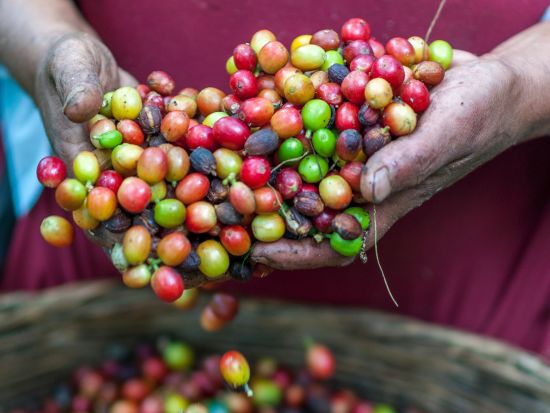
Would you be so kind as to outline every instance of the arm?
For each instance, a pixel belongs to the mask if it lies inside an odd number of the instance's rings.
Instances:
[[[432,103],[421,119],[417,129],[413,134],[395,140],[370,157],[364,168],[361,180],[362,195],[369,201],[377,204],[377,235],[379,240],[399,218],[511,146],[538,137],[550,134],[550,46],[550,22],[536,25],[505,42],[488,54],[478,57],[465,52],[456,51],[452,69],[447,72],[444,81],[431,93]],[[256,261],[278,268],[314,268],[324,265],[346,265],[350,260],[328,251],[326,246],[313,246],[310,241],[282,241],[277,243],[259,245],[252,256]],[[297,254],[303,258],[298,264],[285,259],[287,253]],[[368,248],[374,244],[374,230],[368,233]]]

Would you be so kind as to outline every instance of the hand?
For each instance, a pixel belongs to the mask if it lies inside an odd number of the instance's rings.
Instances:
[[[381,238],[397,220],[442,190],[460,179],[510,146],[521,141],[528,133],[528,122],[522,122],[521,114],[514,112],[515,103],[522,99],[517,78],[511,69],[493,56],[477,57],[466,52],[456,51],[453,67],[446,73],[444,81],[432,91],[430,106],[420,119],[416,131],[410,135],[396,139],[373,155],[366,163],[361,178],[361,191],[364,199],[376,204],[377,222],[377,239]],[[257,245],[252,256],[254,260],[281,270],[347,265],[352,261],[332,251],[326,242],[316,246],[311,240],[303,241],[282,240],[272,244]],[[371,212],[371,225],[367,240],[367,248],[372,247],[374,240],[373,221]]]
[[[93,150],[88,134],[86,122],[99,112],[102,102],[104,93],[124,85],[133,85],[137,84],[134,78],[117,66],[115,59],[107,48],[96,38],[91,35],[82,33],[71,33],[62,37],[51,45],[38,70],[35,83],[35,99],[40,109],[46,130],[55,152],[70,166],[75,156],[82,150]]]
[[[106,46],[93,36],[85,33],[71,33],[62,37],[51,45],[45,57],[39,66],[35,82],[35,99],[40,109],[46,130],[54,150],[66,163],[69,170],[71,170],[72,161],[77,154],[84,150],[95,150],[89,139],[89,134],[86,122],[99,112],[102,102],[104,93],[124,85],[133,85],[137,84],[134,78],[122,69],[118,67],[114,58]],[[107,248],[112,246],[118,237],[100,226],[97,232],[87,231],[87,236],[97,244]]]

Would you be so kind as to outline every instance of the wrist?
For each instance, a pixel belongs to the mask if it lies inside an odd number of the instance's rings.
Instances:
[[[550,64],[550,44],[548,40],[550,33],[550,22],[536,25],[505,42],[483,57],[497,61],[504,67],[512,80],[509,100],[507,103],[510,110],[510,121],[517,124],[520,128],[521,136],[518,137],[518,143],[543,136],[550,135],[550,94],[550,79],[548,75],[548,68]]]

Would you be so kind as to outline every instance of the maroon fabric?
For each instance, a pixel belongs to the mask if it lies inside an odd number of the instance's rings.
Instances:
[[[550,185],[550,140],[539,140],[509,150],[401,220],[379,244],[382,262],[400,306],[395,310],[387,295],[371,254],[368,265],[357,264],[348,268],[280,273],[235,289],[253,294],[347,305],[361,305],[396,312],[495,336],[537,351],[550,353],[550,266],[547,258],[550,245],[550,206],[548,197]],[[199,88],[210,85],[228,90],[224,65],[234,46],[249,39],[253,32],[261,28],[269,28],[287,45],[296,35],[324,28],[338,28],[348,17],[363,16],[370,22],[375,36],[383,41],[394,35],[423,35],[440,1],[417,0],[413,2],[379,1],[250,1],[230,2],[219,0],[162,1],[134,0],[130,6],[123,0],[82,0],[81,5],[84,14],[114,53],[120,65],[142,80],[153,68],[166,70],[176,77],[179,87],[191,86]],[[46,194],[30,216],[19,224],[3,286],[7,289],[36,288],[71,280],[115,273],[101,252],[79,236],[75,246],[66,250],[56,250],[37,240],[38,226],[42,216],[59,210],[53,205],[51,194]],[[486,52],[507,38],[538,21],[548,0],[494,0],[483,2],[472,0],[449,0],[432,38],[446,38],[456,47],[479,53]]]

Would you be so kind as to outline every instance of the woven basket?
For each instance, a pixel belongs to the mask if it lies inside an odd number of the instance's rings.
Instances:
[[[356,390],[360,394],[373,400],[390,402],[396,405],[412,405],[431,413],[550,413],[550,368],[534,356],[494,341],[404,318],[369,311],[305,306],[266,301],[242,300],[239,318],[219,333],[206,333],[199,328],[197,310],[181,312],[161,303],[147,291],[132,291],[111,282],[94,282],[61,287],[40,295],[13,294],[0,298],[0,413],[32,396],[40,396],[48,392],[76,366],[101,360],[110,343],[130,344],[142,339],[168,333],[179,336],[201,350],[220,352],[233,348],[243,351],[249,358],[273,356],[291,365],[303,366],[303,337],[308,335],[332,348],[337,356],[337,381]]]

